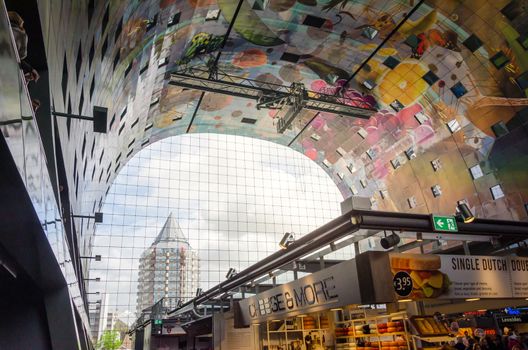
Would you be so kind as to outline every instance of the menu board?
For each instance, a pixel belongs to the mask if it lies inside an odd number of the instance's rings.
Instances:
[[[517,297],[522,298],[528,296],[528,258],[514,257],[509,257],[508,262],[510,271],[512,287],[513,297]]]
[[[523,298],[528,297],[528,258],[487,256],[445,255],[430,255],[390,253],[389,257],[393,279],[393,285],[395,293],[399,299],[409,298],[414,299],[451,299],[474,298]]]

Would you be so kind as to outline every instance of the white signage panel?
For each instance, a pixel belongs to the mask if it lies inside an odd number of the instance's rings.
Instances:
[[[510,271],[513,297],[518,298],[524,298],[528,297],[528,258],[518,257],[509,257],[508,262]]]
[[[257,322],[268,320],[286,315],[293,316],[307,311],[312,312],[361,302],[356,265],[356,260],[350,260],[310,275],[240,301],[241,312],[243,323],[247,325]]]
[[[477,298],[528,298],[528,258],[491,256],[447,255],[431,255],[396,253],[390,253],[389,257],[391,269],[394,277],[393,282],[394,291],[398,298],[425,299],[454,299]]]

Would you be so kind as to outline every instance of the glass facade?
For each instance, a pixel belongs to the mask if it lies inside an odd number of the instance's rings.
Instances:
[[[297,152],[282,146],[265,141],[237,136],[209,134],[197,134],[172,137],[155,143],[138,153],[121,171],[110,190],[102,209],[105,216],[104,224],[97,224],[92,254],[102,256],[101,261],[91,261],[90,278],[101,278],[100,282],[90,283],[90,292],[105,292],[108,296],[108,312],[117,312],[120,319],[130,324],[136,319],[140,257],[151,247],[160,233],[169,215],[179,224],[183,238],[198,255],[200,268],[198,287],[206,290],[224,280],[227,272],[231,267],[239,271],[280,249],[278,243],[285,232],[294,232],[298,238],[340,215],[339,205],[343,198],[337,187],[324,171],[309,159]],[[154,291],[153,302],[166,295],[165,286],[170,292],[178,287],[170,276],[176,274],[177,266],[169,267],[169,283],[165,285],[166,275],[166,254],[149,254],[154,260],[148,274],[142,277],[144,282],[153,281]],[[350,256],[350,251],[338,251],[343,257]],[[188,291],[182,299],[194,296],[195,288],[190,296]],[[99,296],[90,294],[92,302]],[[287,273],[278,278],[291,278]],[[169,263],[179,264],[170,258]]]

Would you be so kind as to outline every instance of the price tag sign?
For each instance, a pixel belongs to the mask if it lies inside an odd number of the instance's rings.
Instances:
[[[412,280],[410,276],[407,272],[403,271],[399,271],[394,275],[393,282],[393,286],[396,293],[397,294],[402,297],[405,297],[411,294],[413,288],[413,284]]]

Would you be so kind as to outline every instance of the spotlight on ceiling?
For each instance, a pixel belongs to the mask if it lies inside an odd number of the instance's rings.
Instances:
[[[202,288],[197,288],[196,291],[196,295],[197,297],[201,295],[203,291]]]
[[[421,232],[417,232],[416,235],[416,241],[419,242],[423,242],[423,236]]]
[[[395,246],[400,242],[400,238],[397,234],[393,232],[392,234],[381,239],[380,242],[381,246],[385,249],[388,249]]]
[[[457,206],[457,210],[460,215],[465,223],[470,223],[474,221],[475,217],[465,202],[459,202]]]
[[[294,233],[292,233],[286,232],[283,236],[280,242],[279,243],[279,247],[280,245],[281,249],[287,249],[288,246],[294,242]]]
[[[227,273],[226,275],[226,279],[230,279],[234,277],[237,273],[237,272],[234,268],[230,268]]]
[[[494,236],[490,238],[490,242],[493,248],[499,248],[501,247],[501,243],[499,237]]]

